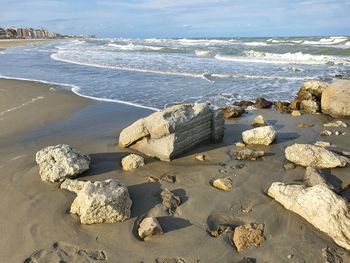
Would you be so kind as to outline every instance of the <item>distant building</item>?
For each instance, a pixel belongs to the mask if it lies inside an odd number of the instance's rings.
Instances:
[[[5,29],[0,27],[0,39],[8,38],[7,37],[6,30]]]

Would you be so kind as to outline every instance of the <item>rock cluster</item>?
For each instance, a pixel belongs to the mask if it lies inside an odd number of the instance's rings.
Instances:
[[[143,157],[135,154],[130,154],[122,159],[122,166],[123,170],[128,171],[141,167],[145,165]]]
[[[248,224],[239,226],[234,229],[234,232],[232,236],[232,240],[237,249],[238,253],[246,249],[251,246],[255,246],[256,247],[260,246],[264,239],[264,224],[250,223]]]
[[[269,108],[274,104],[270,101],[269,101],[262,97],[260,97],[256,99],[254,106],[259,109],[265,108]]]
[[[305,167],[310,166],[314,168],[321,168],[319,169],[327,168],[344,167],[349,163],[349,159],[343,156],[338,155],[328,150],[323,147],[320,147],[308,144],[295,144],[288,146],[285,150],[285,155],[288,160],[294,163]]]
[[[308,81],[304,83],[297,94],[296,98],[295,98],[288,107],[292,110],[301,110],[312,113],[321,112],[329,115],[333,117],[350,117],[350,80],[339,80],[334,83],[330,84],[325,83],[318,81],[312,81]]]
[[[198,144],[209,139],[213,142],[220,142],[224,134],[224,117],[221,111],[211,109],[207,103],[200,103],[196,104],[186,104],[176,105],[152,114],[145,118],[139,120],[123,130],[120,134],[119,139],[119,147],[129,147],[137,150],[147,155],[168,161],[192,148]]]
[[[79,215],[81,224],[110,223],[119,221],[123,221],[130,218],[132,202],[129,195],[127,187],[122,184],[117,179],[111,179],[104,181],[98,181],[94,182],[86,181],[87,182],[67,179],[61,184],[60,188],[69,190],[77,194],[77,196],[74,200],[71,206],[70,213]]]
[[[275,139],[276,137],[276,133],[272,126],[262,126],[264,127],[260,127],[245,131],[242,134],[242,136],[244,143],[249,144],[255,144],[268,145],[272,143]]]
[[[90,165],[90,157],[74,149],[68,145],[64,144],[60,144],[55,146],[50,146],[43,149],[36,153],[36,161],[39,166],[39,173],[43,181],[53,182],[60,182],[68,178],[74,178],[78,175],[89,169]]]
[[[244,112],[245,110],[244,108],[236,106],[229,106],[231,107],[226,107],[219,109],[223,112],[224,116],[225,119],[234,118],[240,117]]]
[[[350,250],[350,214],[349,207],[346,201],[340,197],[331,190],[326,187],[321,185],[317,185],[310,187],[306,187],[303,185],[286,185],[280,182],[274,182],[267,191],[267,194],[278,202],[287,209],[298,214],[314,226],[329,235],[338,245],[346,249]]]

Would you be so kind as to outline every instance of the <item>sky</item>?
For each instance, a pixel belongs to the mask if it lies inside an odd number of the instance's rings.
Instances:
[[[295,36],[350,35],[350,0],[98,0],[0,0],[0,27],[32,27],[37,28],[44,27],[51,31],[66,34],[94,34],[100,37],[232,37]]]

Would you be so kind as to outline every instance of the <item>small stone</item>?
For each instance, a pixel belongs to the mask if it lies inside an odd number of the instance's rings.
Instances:
[[[235,118],[239,117],[244,113],[245,109],[240,107],[234,106],[229,106],[231,107],[220,108],[221,112],[224,114],[224,118],[227,119],[231,118]]]
[[[36,153],[36,161],[39,166],[39,173],[41,177],[41,180],[53,183],[56,182],[61,182],[68,178],[74,178],[78,175],[89,169],[90,165],[90,157],[81,153],[77,150],[65,144],[59,144],[59,145],[47,147],[41,150]]]
[[[205,161],[206,157],[204,154],[199,154],[195,156],[196,160],[203,161]]]
[[[237,169],[241,169],[244,168],[245,164],[241,163],[242,164],[238,164],[234,167]]]
[[[266,121],[265,120],[262,115],[260,115],[256,116],[252,121],[251,124],[254,126],[264,126],[268,125]]]
[[[174,214],[177,208],[181,203],[181,200],[179,196],[177,196],[170,191],[169,189],[165,188],[164,189],[161,193],[162,200],[162,204],[167,208],[167,210],[171,215]]]
[[[289,254],[287,257],[288,259],[292,259],[294,255],[293,254]]]
[[[247,145],[245,143],[241,142],[237,142],[234,144],[238,147],[244,147]]]
[[[302,122],[298,124],[297,127],[300,128],[309,128],[313,127],[313,124],[311,123],[304,123]]]
[[[244,143],[249,144],[269,145],[275,140],[277,134],[275,130],[274,130],[272,126],[262,126],[264,127],[260,127],[249,130],[243,131],[242,136]]]
[[[327,247],[322,249],[322,254],[323,258],[325,261],[325,263],[343,263],[343,261],[342,257],[338,255],[337,250],[333,248],[328,246]]]
[[[328,130],[324,130],[320,132],[320,135],[323,136],[331,136],[332,134],[332,132]]]
[[[345,123],[339,120],[337,121],[331,122],[323,124],[323,126],[328,127],[347,127],[349,126]]]
[[[337,137],[338,135],[339,137],[340,133],[339,131],[335,131],[334,133]]]
[[[344,151],[342,151],[342,155],[346,156],[350,156],[350,152]]]
[[[265,99],[265,98],[260,97],[256,99],[255,103],[255,107],[258,108],[270,108],[273,104],[272,102]]]
[[[159,178],[162,180],[166,182],[173,183],[177,182],[176,181],[176,176],[170,175],[164,174],[166,175],[163,175]]]
[[[235,159],[240,160],[248,159],[253,160],[264,156],[264,151],[259,151],[247,149],[242,149],[244,150],[236,151],[234,154]]]
[[[240,252],[251,246],[255,246],[256,247],[260,246],[260,245],[264,239],[264,224],[250,223],[248,224],[239,226],[234,229],[234,232],[232,236],[232,240],[237,249],[238,252]]]
[[[141,167],[145,165],[143,157],[135,154],[130,154],[122,159],[122,164],[123,170],[128,171]]]
[[[150,182],[157,182],[160,180],[158,178],[153,176],[149,176],[148,178],[147,176],[147,180]]]
[[[152,236],[156,235],[163,234],[163,231],[161,227],[156,218],[152,217],[145,217],[141,222],[138,229],[138,233],[139,237],[143,240],[149,240]]]
[[[298,110],[293,110],[291,113],[291,114],[293,117],[297,117],[301,116],[301,112]]]
[[[323,147],[327,147],[331,146],[331,143],[330,142],[322,141],[318,141],[313,144],[316,146]]]
[[[213,181],[213,186],[217,188],[225,191],[229,191],[232,187],[232,180],[229,178],[219,178],[221,179],[217,179]]]
[[[296,165],[295,164],[290,162],[285,162],[287,163],[283,163],[285,164],[283,165],[285,170],[290,170],[295,169]]]
[[[248,208],[243,208],[242,211],[244,213],[248,213],[252,211],[252,208],[246,207]]]

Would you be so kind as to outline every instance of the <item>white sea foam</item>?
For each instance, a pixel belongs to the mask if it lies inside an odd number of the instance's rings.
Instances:
[[[268,44],[264,42],[244,42],[245,45],[250,46],[267,46]]]
[[[260,52],[252,50],[247,51],[243,51],[242,54],[244,56],[239,56],[221,55],[219,54],[215,56],[216,59],[225,61],[246,62],[259,63],[282,64],[325,64],[329,63],[350,65],[350,59],[341,57],[330,56],[324,55],[319,55],[303,54],[302,52],[292,53],[290,52],[281,54],[264,52]]]
[[[70,90],[77,95],[81,97],[83,97],[99,101],[103,101],[110,102],[118,103],[126,105],[134,106],[135,107],[149,109],[155,111],[159,111],[159,109],[157,108],[146,106],[139,104],[121,100],[116,99],[100,98],[87,95],[80,93],[81,88],[77,86],[72,84],[61,83],[55,82],[51,82],[43,80],[32,79],[24,78],[12,77],[0,75],[0,78],[5,79],[11,79],[29,81],[47,84],[59,86],[70,87]],[[0,116],[2,115],[0,112]]]
[[[131,43],[127,45],[122,45],[110,43],[107,46],[115,48],[122,50],[127,50],[125,51],[131,50],[129,51],[138,50],[149,50],[158,51],[163,50],[166,48],[157,46],[139,45],[135,45]]]
[[[212,51],[204,50],[195,50],[195,54],[198,56],[207,57],[213,56],[216,54]]]
[[[276,80],[290,80],[288,81],[308,80],[315,79],[312,77],[297,77],[277,76],[269,76],[259,75],[239,74],[218,74],[215,73],[211,74],[206,74],[204,75],[205,77],[210,79],[211,77],[214,78],[232,78],[251,79],[257,79]]]

